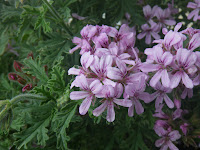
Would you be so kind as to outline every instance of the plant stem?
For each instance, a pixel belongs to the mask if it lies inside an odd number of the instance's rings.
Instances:
[[[64,21],[60,16],[58,12],[51,6],[47,0],[42,0],[46,5],[47,6],[49,10],[56,19],[59,20],[59,21],[61,24],[69,34],[72,38],[73,34],[68,28]]]
[[[1,112],[0,113],[0,121],[4,118],[6,114],[12,106],[12,104],[19,102],[17,101],[26,100],[44,100],[48,99],[44,96],[37,95],[33,94],[23,94],[19,95],[15,97],[10,100],[4,100],[0,101],[0,105],[5,105],[5,106]]]
[[[22,94],[20,95],[19,95],[15,97],[10,100],[11,104],[13,104],[19,101],[24,100],[44,100],[48,99],[44,96],[37,95],[33,94]]]

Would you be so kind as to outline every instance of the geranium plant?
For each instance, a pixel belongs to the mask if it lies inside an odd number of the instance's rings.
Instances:
[[[199,96],[200,74],[200,41],[199,16],[200,0],[189,1],[163,0],[159,1],[153,0],[96,0],[71,0],[67,1],[61,0],[1,0],[0,5],[0,38],[0,66],[1,70],[0,81],[0,149],[4,150],[23,149],[33,150],[46,149],[51,150],[84,149],[106,149],[157,150],[179,150],[198,149],[200,144],[200,105]]]

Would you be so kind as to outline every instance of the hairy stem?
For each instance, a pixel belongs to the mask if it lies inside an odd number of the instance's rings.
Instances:
[[[3,109],[0,113],[0,121],[4,118],[6,114],[12,106],[14,104],[20,101],[27,100],[44,100],[48,99],[44,96],[37,95],[33,94],[23,94],[19,95],[15,97],[10,100],[1,100],[0,102],[0,106],[5,105]]]

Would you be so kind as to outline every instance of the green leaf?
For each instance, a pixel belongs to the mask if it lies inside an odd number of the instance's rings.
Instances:
[[[55,66],[54,66],[51,72],[51,78],[48,80],[47,85],[50,90],[50,92],[54,93],[53,92],[60,94],[58,93],[62,94],[64,92],[65,88],[65,82],[63,78],[64,76],[65,70],[61,70],[63,69],[59,66],[57,65]],[[61,59],[63,59],[62,57]]]
[[[14,109],[14,118],[21,118],[25,126],[24,126],[25,129],[24,129],[20,132],[14,133],[14,137],[16,140],[17,141],[13,144],[17,145],[18,149],[22,148],[23,146],[26,150],[29,146],[27,145],[32,143],[30,142],[37,142],[37,145],[44,146],[46,145],[46,141],[49,139],[48,132],[49,132],[48,127],[52,119],[52,116],[54,109],[53,109],[55,105],[53,102],[51,102],[41,105],[40,103],[36,102],[31,102],[33,103],[26,104],[22,104]],[[15,126],[15,125],[16,124],[12,125]],[[25,127],[29,127],[27,128],[25,128]]]
[[[68,38],[63,37],[59,34],[54,33],[56,34],[52,35],[51,39],[40,43],[38,48],[39,48],[38,52],[41,54],[43,61],[43,63],[48,63],[49,67],[51,67],[57,63],[60,59],[64,52],[66,53],[69,52],[70,48],[70,42],[66,39]]]
[[[28,68],[24,68],[23,70],[28,74],[32,74],[31,75],[36,77],[38,79],[43,83],[46,83],[48,80],[48,76],[46,74],[45,69],[41,64],[40,57],[39,57],[35,60],[34,60],[31,58],[26,58],[24,61],[24,62]]]
[[[19,140],[14,143],[20,146],[18,146],[18,149],[21,149],[23,146],[26,150],[28,148],[27,145],[30,142],[36,137],[37,137],[38,144],[43,145],[41,146],[45,146],[46,142],[49,138],[47,134],[48,133],[48,129],[46,128],[49,124],[51,119],[51,116],[49,116],[49,117],[42,121],[40,121],[36,123],[35,124],[35,125],[20,133],[14,134],[15,139],[16,138],[20,138]]]
[[[7,44],[8,44],[9,38],[8,34],[4,33],[2,33],[0,39],[0,56],[4,54]]]
[[[73,116],[74,116],[75,113],[77,108],[77,103],[73,102],[70,102],[70,103],[65,106],[67,107],[64,107],[61,111],[56,113],[53,119],[53,124],[52,126],[55,133],[56,131],[57,141],[57,149],[65,150],[68,149],[67,143],[70,139],[69,135],[68,137],[66,133],[66,128],[68,128]]]

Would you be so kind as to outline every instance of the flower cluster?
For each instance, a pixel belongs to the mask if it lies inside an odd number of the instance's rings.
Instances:
[[[84,99],[79,108],[79,113],[84,116],[88,111],[92,103],[94,107],[93,116],[99,116],[107,109],[107,121],[112,123],[115,119],[115,114],[114,107],[120,108],[118,106],[128,107],[128,114],[130,117],[134,116],[134,109],[137,114],[142,114],[144,110],[142,103],[149,103],[156,99],[155,102],[156,114],[153,116],[169,120],[167,121],[158,120],[155,125],[155,132],[162,138],[156,142],[156,146],[162,149],[176,149],[175,145],[172,143],[181,137],[178,130],[174,130],[168,121],[170,120],[176,120],[177,118],[181,118],[184,112],[181,108],[180,101],[175,99],[184,99],[188,96],[190,99],[193,95],[193,88],[200,84],[200,52],[194,50],[200,46],[200,30],[191,28],[187,28],[186,30],[180,31],[182,24],[178,23],[173,30],[168,31],[166,28],[163,29],[164,39],[154,40],[153,43],[158,43],[152,48],[147,48],[144,52],[147,56],[146,61],[142,63],[138,56],[139,50],[135,47],[135,38],[136,34],[134,29],[130,28],[125,24],[118,30],[112,27],[107,26],[89,25],[85,26],[81,31],[81,38],[74,37],[73,41],[77,46],[69,51],[72,53],[80,48],[81,60],[81,67],[77,68],[73,67],[69,69],[68,74],[76,75],[75,80],[71,83],[71,88],[75,86],[81,89],[81,91],[74,91],[70,93],[70,100],[77,100]],[[162,110],[164,103],[165,102],[166,106],[171,109],[175,106],[177,108],[171,116],[165,114]],[[187,126],[190,126],[185,121],[180,125],[183,135],[187,135]],[[148,80],[150,86],[156,91],[150,94],[145,91]]]
[[[107,110],[107,121],[111,122],[115,120],[115,115],[114,106],[120,105],[121,106],[128,107],[128,115],[133,117],[134,113],[134,108],[136,109],[136,113],[139,114],[143,113],[144,109],[140,101],[141,100],[146,103],[150,102],[150,94],[144,92],[146,85],[146,80],[149,78],[146,74],[140,71],[139,67],[141,63],[140,59],[138,57],[138,52],[137,48],[134,48],[135,40],[135,30],[131,28],[124,24],[119,30],[119,31],[114,28],[103,25],[104,26],[96,26],[88,25],[82,29],[81,34],[82,38],[75,37],[72,42],[78,45],[70,51],[71,53],[80,48],[81,60],[81,67],[77,68],[73,68],[69,69],[68,73],[70,74],[77,75],[71,86],[71,87],[75,86],[80,88],[82,91],[75,91],[71,92],[70,97],[73,101],[85,98],[80,106],[79,111],[82,115],[86,114],[91,104],[97,101],[102,103],[100,106],[93,110],[93,115],[98,116],[103,113],[106,108]],[[123,99],[119,98],[123,97]]]
[[[147,44],[151,44],[152,40],[152,37],[157,40],[158,39],[160,38],[160,35],[158,34],[163,27],[166,27],[166,25],[175,25],[176,23],[177,22],[173,19],[172,15],[178,13],[178,11],[177,9],[173,7],[173,1],[172,4],[169,4],[168,7],[169,8],[163,9],[162,8],[157,6],[157,5],[152,8],[150,7],[152,6],[147,5],[143,7],[143,11],[145,19],[146,19],[147,23],[142,25],[141,27],[143,31],[139,34],[138,34],[137,38],[140,39],[144,38],[145,36],[145,43]]]
[[[161,149],[165,149],[178,150],[178,148],[172,143],[175,142],[181,138],[181,134],[178,132],[181,131],[182,135],[184,135],[186,136],[188,131],[189,125],[183,118],[184,114],[186,114],[189,112],[186,110],[182,110],[181,107],[181,101],[176,99],[174,101],[176,108],[176,109],[173,113],[169,113],[167,114],[162,111],[163,104],[159,106],[159,107],[154,115],[154,117],[158,117],[160,119],[158,120],[157,120],[154,126],[154,129],[157,135],[161,138],[156,141],[155,143],[156,147],[161,147]],[[178,129],[176,130],[174,129],[178,127]]]

